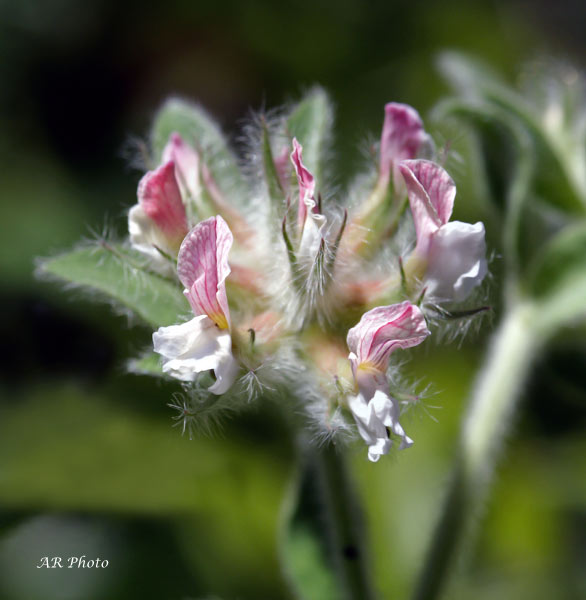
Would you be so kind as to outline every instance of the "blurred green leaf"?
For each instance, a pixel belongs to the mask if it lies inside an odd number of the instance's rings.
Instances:
[[[114,244],[97,245],[81,248],[42,261],[39,268],[39,273],[57,277],[78,286],[100,292],[117,305],[131,311],[147,323],[154,327],[165,326],[184,320],[183,316],[189,313],[189,307],[179,287],[157,275],[137,268],[133,261],[136,257],[123,246]]]
[[[541,255],[536,258],[534,267],[528,281],[528,292],[537,299],[540,318],[543,322],[541,326],[545,327],[548,331],[567,324],[578,318],[586,316],[586,223],[582,222],[572,227],[565,229],[550,241],[543,249]]]
[[[229,435],[214,438],[207,436],[190,439],[173,426],[171,410],[167,417],[132,411],[124,406],[126,392],[110,393],[107,398],[70,386],[54,388],[44,386],[28,393],[18,404],[0,409],[0,508],[4,510],[97,512],[173,519],[177,538],[202,584],[228,597],[253,598],[288,598],[280,567],[277,546],[278,531],[281,526],[281,503],[291,475],[291,449],[282,439],[253,438],[228,425]]]
[[[157,164],[161,161],[163,150],[172,133],[179,133],[185,141],[198,150],[222,192],[229,195],[234,191],[245,189],[245,182],[236,160],[219,126],[201,106],[176,98],[171,98],[165,102],[155,117],[151,132],[151,140],[154,157]],[[234,194],[234,199],[241,202],[243,198],[241,194]]]
[[[443,75],[451,84],[462,99],[462,107],[466,107],[470,115],[478,119],[486,119],[498,121],[515,135],[514,129],[520,124],[531,137],[538,157],[539,167],[535,173],[535,189],[548,202],[569,211],[583,214],[586,206],[586,183],[581,165],[576,168],[571,147],[562,132],[553,132],[546,125],[547,115],[541,113],[534,100],[530,102],[523,96],[504,84],[484,63],[457,53],[450,52],[440,55],[439,68]]]
[[[285,541],[283,553],[288,570],[301,597],[305,600],[335,600],[339,593],[335,577],[333,572],[326,563],[322,547],[315,533],[309,526],[302,522],[293,522]]]
[[[439,55],[437,61],[438,68],[443,76],[458,93],[465,97],[483,97],[490,94],[490,90],[494,93],[514,95],[514,93],[506,88],[500,76],[484,62],[458,52],[446,51]]]
[[[286,127],[289,135],[296,138],[303,147],[303,162],[313,174],[317,182],[318,187],[323,184],[323,177],[328,145],[331,135],[333,112],[330,101],[325,91],[320,88],[315,88],[306,95],[304,99],[295,106],[287,120]]]
[[[190,440],[173,427],[171,410],[168,419],[142,415],[124,408],[121,398],[102,398],[68,385],[55,389],[39,388],[16,406],[2,409],[0,424],[0,450],[2,473],[0,481],[0,506],[7,509],[113,510],[147,514],[190,514],[203,510],[234,512],[235,496],[250,521],[265,521],[269,513],[276,521],[280,497],[289,475],[284,463],[289,451],[285,446],[267,452],[232,437],[217,439],[198,437]],[[257,534],[277,525],[269,521],[257,530]]]

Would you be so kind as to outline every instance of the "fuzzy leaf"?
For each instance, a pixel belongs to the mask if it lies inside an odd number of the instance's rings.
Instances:
[[[262,129],[261,140],[262,156],[263,174],[266,187],[272,205],[276,210],[277,216],[282,216],[285,205],[285,194],[281,185],[275,164],[270,141],[270,134],[266,123],[264,120],[261,125]]]
[[[225,193],[245,187],[243,177],[236,160],[219,126],[208,114],[205,110],[196,104],[184,101],[177,98],[171,98],[165,102],[156,115],[151,132],[151,141],[154,157],[157,164],[161,161],[163,150],[173,132],[179,133],[183,139],[201,153],[202,159],[207,165],[218,186]],[[238,194],[233,194],[236,200],[244,196]]]
[[[328,142],[331,135],[332,109],[330,101],[325,91],[320,88],[313,88],[304,99],[295,106],[287,120],[287,132],[291,138],[296,137],[303,147],[303,157],[305,165],[313,174],[319,186],[323,183],[323,174]]]
[[[60,278],[73,284],[101,292],[117,304],[130,310],[147,323],[154,327],[165,326],[182,321],[184,316],[189,314],[189,306],[181,291],[180,287],[156,275],[140,269],[134,261],[135,255],[121,246],[112,244],[81,248],[43,261],[39,269],[40,273]]]
[[[555,237],[543,250],[542,254],[537,258],[529,280],[528,289],[540,304],[540,318],[543,322],[542,327],[549,331],[565,325],[576,319],[586,317],[586,223],[582,222],[576,226],[566,229]]]

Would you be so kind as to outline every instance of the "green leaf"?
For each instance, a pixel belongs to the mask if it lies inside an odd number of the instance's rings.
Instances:
[[[540,325],[548,332],[552,332],[556,329],[586,315],[586,223],[582,222],[574,226],[565,229],[550,241],[536,259],[528,280],[528,292],[537,299],[540,312]]]
[[[159,276],[141,269],[139,256],[120,245],[104,243],[96,246],[80,248],[43,261],[39,268],[39,273],[54,276],[79,286],[100,292],[120,306],[129,310],[153,327],[166,326],[185,320],[185,315],[189,314],[189,306],[179,287]]]
[[[161,161],[163,150],[171,134],[175,132],[180,134],[184,140],[198,150],[218,185],[224,193],[229,194],[245,188],[244,180],[234,155],[230,149],[225,138],[218,125],[203,108],[196,104],[187,102],[176,98],[171,98],[165,102],[155,117],[151,132],[151,141],[154,157],[157,164]],[[247,195],[233,193],[234,200],[238,201]]]
[[[286,126],[288,134],[291,138],[295,137],[303,147],[303,162],[313,174],[316,179],[318,187],[323,184],[324,166],[331,132],[333,113],[330,101],[325,91],[320,88],[315,88],[306,95],[304,99],[295,106],[287,120]]]

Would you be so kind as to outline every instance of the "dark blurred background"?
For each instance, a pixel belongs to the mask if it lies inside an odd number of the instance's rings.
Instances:
[[[436,54],[452,48],[483,58],[513,83],[522,61],[552,55],[584,67],[586,7],[583,2],[513,2],[316,0],[280,3],[263,0],[209,2],[172,0],[160,3],[96,0],[0,0],[0,224],[1,318],[0,447],[0,597],[8,600],[237,598],[276,599],[288,597],[277,557],[277,535],[282,529],[281,503],[294,470],[291,445],[279,413],[266,405],[227,422],[219,433],[190,440],[171,427],[173,412],[166,406],[177,387],[125,374],[124,363],[149,343],[150,330],[128,327],[128,320],[82,294],[34,278],[34,257],[47,256],[105,228],[124,234],[126,210],[136,199],[138,149],[157,107],[171,93],[197,100],[215,116],[238,148],[243,120],[254,110],[282,105],[318,82],[328,90],[336,106],[335,143],[339,190],[361,163],[360,146],[379,135],[385,101],[412,103],[423,116],[447,91],[433,66]],[[499,474],[482,535],[454,598],[586,598],[586,441],[584,437],[584,348],[571,346],[548,353],[529,387],[519,425]],[[412,375],[433,383],[438,394],[428,402],[436,423],[421,409],[407,424],[416,444],[410,452],[375,466],[366,463],[362,446],[352,453],[354,469],[366,507],[374,576],[382,598],[406,598],[433,524],[469,383],[480,359],[488,329],[463,348],[430,349],[409,367]],[[41,556],[82,556],[110,560],[107,570],[36,570]],[[462,212],[482,219],[479,199],[459,194]]]

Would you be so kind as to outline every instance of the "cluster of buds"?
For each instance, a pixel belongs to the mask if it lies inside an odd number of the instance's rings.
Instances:
[[[205,148],[191,146],[179,133],[173,133],[163,151],[161,164],[145,174],[138,186],[138,204],[131,208],[128,219],[131,245],[145,256],[152,271],[180,283],[194,315],[190,320],[160,329],[153,334],[153,348],[162,358],[162,372],[207,395],[221,395],[228,400],[257,381],[260,392],[285,387],[327,431],[348,430],[350,414],[367,446],[371,462],[388,452],[395,437],[403,449],[413,443],[400,425],[401,397],[389,374],[393,351],[419,345],[429,334],[430,316],[453,311],[453,304],[465,300],[482,281],[487,271],[483,225],[450,221],[456,190],[453,180],[434,159],[433,145],[416,110],[406,105],[389,102],[386,106],[377,164],[345,205],[323,200],[324,182],[318,180],[316,165],[303,163],[303,140],[292,136],[281,121],[269,127],[264,120],[251,155],[262,173],[253,174],[248,212],[244,212],[214,177],[206,161]]]

